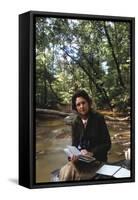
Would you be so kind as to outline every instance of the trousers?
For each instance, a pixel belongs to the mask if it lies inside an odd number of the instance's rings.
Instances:
[[[96,174],[96,172],[99,168],[100,166],[101,168],[101,162],[97,161],[93,163],[85,163],[81,161],[77,161],[73,162],[74,161],[70,161],[60,169],[59,176],[59,180],[62,181],[74,181],[85,180],[89,180],[93,179]]]

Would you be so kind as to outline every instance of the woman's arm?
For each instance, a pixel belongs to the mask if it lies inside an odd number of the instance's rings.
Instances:
[[[98,141],[99,141],[95,147],[95,148],[92,149],[93,154],[97,156],[97,157],[102,159],[103,157],[103,161],[107,156],[107,152],[110,150],[111,146],[111,141],[109,133],[107,126],[105,122],[105,120],[103,116],[101,116],[98,123],[98,132],[99,130],[98,135],[99,136]]]

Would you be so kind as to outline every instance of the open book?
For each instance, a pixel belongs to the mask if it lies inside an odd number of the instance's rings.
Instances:
[[[105,164],[95,173],[103,175],[112,176],[116,178],[129,178],[130,176],[130,170],[124,168],[120,166],[110,165]]]
[[[95,158],[87,155],[81,155],[81,152],[74,146],[67,145],[67,148],[64,149],[64,151],[67,155],[67,156],[71,158],[73,155],[78,156],[78,158],[80,161],[84,161],[84,162],[88,163],[92,162],[96,160]]]

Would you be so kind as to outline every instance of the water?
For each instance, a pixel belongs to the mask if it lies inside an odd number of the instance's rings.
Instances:
[[[71,144],[71,128],[69,125],[65,125],[63,118],[57,118],[53,119],[45,119],[37,120],[36,131],[36,182],[39,183],[46,182],[50,182],[51,176],[51,172],[62,167],[67,161],[67,157],[64,152],[63,149],[67,146],[65,145]],[[124,159],[124,151],[123,153],[124,148],[121,144],[121,143],[117,141],[117,144],[113,136],[119,133],[130,133],[130,131],[129,124],[125,122],[107,122],[107,123],[112,141],[112,148],[108,155],[109,161],[110,162],[118,161],[119,160]]]

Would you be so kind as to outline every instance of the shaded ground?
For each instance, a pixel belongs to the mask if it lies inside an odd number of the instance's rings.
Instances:
[[[36,182],[50,182],[51,174],[51,172],[58,168],[62,166],[67,162],[67,158],[63,150],[66,146],[66,145],[71,144],[71,127],[68,125],[66,125],[63,118],[55,118],[51,119],[45,119],[37,120],[36,131]],[[109,153],[109,161],[112,162],[124,159],[124,150],[128,147],[130,140],[129,133],[130,135],[130,130],[129,123],[127,122],[114,122],[108,121],[107,123],[111,137],[112,141],[112,148],[110,152]],[[124,135],[127,137],[120,138]],[[124,144],[128,144],[125,147]]]

